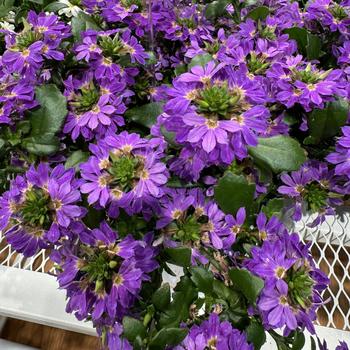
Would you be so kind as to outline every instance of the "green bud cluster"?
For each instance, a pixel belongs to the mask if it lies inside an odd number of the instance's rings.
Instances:
[[[48,229],[52,222],[52,218],[50,214],[50,199],[48,195],[44,190],[40,189],[33,189],[28,190],[25,194],[25,199],[19,210],[20,214],[23,219],[25,224],[32,227],[39,227],[44,229]]]
[[[81,267],[81,271],[87,273],[87,278],[90,283],[95,282],[95,292],[103,291],[105,287],[106,281],[110,280],[112,276],[115,269],[119,266],[119,262],[116,260],[115,256],[111,257],[106,250],[100,250],[91,252],[87,257],[87,259],[83,261],[84,265]]]
[[[340,21],[349,17],[349,13],[347,13],[346,9],[342,6],[335,2],[332,3],[332,4],[328,9],[335,18],[335,19],[340,20]]]
[[[92,110],[95,105],[97,104],[100,97],[100,93],[94,85],[92,81],[86,86],[84,86],[80,89],[81,93],[80,95],[76,95],[76,97],[75,101],[70,102],[71,105],[75,107],[77,111],[82,113],[88,111]]]
[[[138,174],[143,167],[143,163],[140,159],[135,157],[131,155],[124,154],[120,156],[110,153],[111,165],[108,170],[111,175],[113,179],[112,180],[113,184],[117,185],[120,189],[124,191],[130,191],[133,187],[133,182],[139,178]]]
[[[273,26],[266,25],[265,27],[261,28],[259,28],[259,32],[262,38],[268,39],[271,40],[275,40],[276,38],[275,30],[276,28],[277,27]]]
[[[196,29],[197,26],[195,21],[192,17],[190,18],[182,18],[178,17],[177,22],[184,27],[190,29]]]
[[[203,89],[199,93],[199,97],[195,101],[199,109],[199,111],[210,116],[215,115],[223,117],[229,117],[229,112],[236,104],[239,101],[240,97],[231,93],[226,84],[222,84],[218,85],[212,85]]]
[[[258,55],[253,51],[252,51],[248,60],[247,59],[247,64],[249,71],[250,72],[254,74],[263,74],[270,65],[270,63],[266,61],[266,57],[265,57],[262,55]]]
[[[291,269],[288,276],[288,294],[292,301],[292,305],[299,305],[305,309],[311,305],[312,289],[314,282],[308,273],[305,267],[301,267],[303,268],[297,270]]]
[[[326,188],[322,187],[319,183],[314,182],[305,186],[305,188],[303,192],[302,193],[304,199],[308,205],[308,208],[312,210],[312,212],[318,212],[318,211],[326,206],[328,197],[328,192]]]
[[[210,42],[205,42],[205,51],[206,51],[210,54],[214,55],[215,54],[219,51],[220,47],[220,45],[219,41],[215,40],[215,41],[208,43]]]
[[[120,39],[118,34],[116,34],[113,38],[109,36],[103,36],[99,37],[99,39],[98,43],[103,52],[104,57],[116,58],[120,58],[119,57],[123,48],[123,44],[121,40]]]
[[[198,221],[196,217],[192,215],[190,215],[182,221],[178,222],[177,225],[177,230],[174,237],[184,242],[197,241],[200,239],[201,225]]]
[[[129,8],[133,5],[136,5],[138,7],[138,11],[141,12],[143,7],[143,1],[141,0],[122,0],[120,1],[124,8]]]
[[[298,80],[303,82],[307,84],[314,84],[325,79],[330,73],[333,69],[326,70],[328,71],[321,72],[317,70],[313,70],[311,64],[309,63],[304,70],[300,70],[292,69],[292,76],[295,81]]]

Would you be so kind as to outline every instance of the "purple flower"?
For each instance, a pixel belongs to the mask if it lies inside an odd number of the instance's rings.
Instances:
[[[280,328],[284,326],[291,330],[295,330],[297,327],[297,321],[292,307],[288,301],[288,285],[279,279],[274,287],[270,288],[265,288],[261,297],[258,303],[259,309],[263,311],[264,315],[264,319],[266,323],[270,326],[274,328]]]
[[[132,36],[130,30],[127,30],[123,32],[122,36],[123,46],[123,50],[130,55],[131,61],[132,63],[137,62],[141,64],[145,64],[145,59],[149,58],[149,55],[147,54],[142,46],[134,36]]]
[[[202,322],[199,326],[195,325],[191,327],[189,333],[183,342],[173,350],[202,350],[214,348],[218,350],[253,350],[253,345],[248,345],[245,334],[240,332],[232,327],[230,323],[226,321],[220,322],[219,316],[214,313],[210,314],[209,319]]]
[[[349,348],[346,342],[344,341],[340,341],[340,343],[336,348],[335,350],[349,350]]]
[[[314,332],[312,322],[316,317],[315,310],[321,301],[320,292],[326,288],[328,281],[327,277],[318,269],[315,266],[308,251],[308,247],[301,242],[297,234],[289,235],[286,230],[278,240],[271,241],[265,240],[261,247],[255,247],[251,249],[252,258],[246,260],[245,265],[251,272],[263,279],[265,285],[258,301],[258,308],[267,327],[278,328],[286,327],[284,332],[287,334],[298,326],[307,328],[310,332]]]
[[[298,171],[291,172],[291,175],[285,174],[281,175],[281,179],[286,185],[279,186],[278,192],[292,199],[294,203],[292,206],[294,209],[294,214],[293,218],[296,220],[300,220],[302,215],[302,205],[306,205],[306,207],[314,213],[320,214],[310,226],[314,226],[324,221],[326,215],[333,214],[334,212],[332,206],[342,205],[342,201],[338,192],[342,190],[336,185],[338,180],[333,171],[328,169],[328,166],[324,163],[311,161],[303,165],[304,166]]]
[[[192,68],[190,72],[182,74],[174,80],[174,87],[169,89],[169,100],[165,107],[165,112],[159,120],[168,130],[174,132],[176,136],[176,142],[186,147],[186,152],[193,148],[191,158],[197,157],[200,152],[207,153],[206,166],[221,164],[229,165],[235,157],[242,159],[247,157],[247,146],[257,146],[257,135],[266,133],[268,125],[267,120],[270,114],[268,109],[259,103],[264,103],[265,93],[258,84],[249,80],[243,69],[237,71],[224,64],[215,64],[212,60],[204,67],[197,66]]]
[[[85,211],[75,203],[80,202],[79,181],[74,179],[74,169],[64,170],[64,166],[60,165],[51,170],[46,163],[40,163],[37,169],[32,166],[26,173],[24,177],[18,176],[12,183],[9,191],[4,193],[1,198],[0,221],[1,224],[0,229],[4,231],[8,241],[17,250],[27,256],[34,255],[41,248],[45,246],[49,243],[55,243],[72,223],[84,215]]]
[[[111,124],[111,120],[116,108],[108,103],[108,96],[104,95],[99,98],[99,99],[96,105],[92,109],[91,111],[85,113],[80,117],[79,122],[79,126],[84,126],[88,125],[90,129],[94,130],[100,123],[107,126]]]
[[[109,136],[97,146],[91,146],[90,148],[94,155],[85,163],[81,165],[82,175],[85,181],[81,188],[81,192],[89,194],[88,199],[90,204],[98,202],[101,206],[105,207],[107,203],[111,203],[110,210],[110,215],[116,216],[120,207],[130,212],[138,212],[142,209],[142,205],[151,205],[154,198],[159,198],[162,194],[162,187],[167,181],[167,175],[166,166],[160,160],[162,154],[155,150],[151,142],[140,138],[137,134],[130,134],[123,132],[116,136]]]
[[[106,346],[107,344],[109,350],[132,350],[133,348],[130,344],[126,339],[121,337],[123,330],[121,324],[117,323],[112,328],[111,330],[109,327],[106,333]]]
[[[65,241],[56,260],[60,267],[57,278],[61,288],[67,289],[68,304],[67,308],[68,312],[74,312],[79,319],[90,316],[96,325],[108,317],[112,326],[122,319],[137,298],[143,281],[149,280],[148,274],[159,267],[155,259],[157,251],[152,245],[153,235],[146,235],[142,241],[135,241],[130,234],[122,240],[106,223],[102,223],[99,229],[89,230],[85,228],[75,234],[83,239],[77,246],[71,241]]]
[[[246,212],[244,207],[241,207],[237,212],[236,218],[230,214],[225,216],[225,222],[228,227],[230,233],[227,238],[225,242],[225,246],[230,247],[236,240],[237,234],[238,236],[241,231],[242,227],[244,224],[246,217]]]
[[[3,58],[3,62],[8,65],[11,72],[22,73],[29,69],[28,67],[35,70],[39,68],[43,60],[41,53],[44,43],[39,41],[32,44],[27,48],[25,48],[21,51],[8,50],[4,53]]]
[[[345,175],[349,177],[350,171],[350,126],[346,126],[342,128],[342,135],[339,139],[336,146],[336,152],[330,153],[325,159],[332,164],[336,164],[335,170],[335,174],[340,175]]]

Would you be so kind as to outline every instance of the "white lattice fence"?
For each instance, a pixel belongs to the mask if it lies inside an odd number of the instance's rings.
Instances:
[[[348,331],[350,330],[350,215],[348,211],[344,211],[335,217],[327,217],[327,219],[323,224],[313,228],[308,227],[307,224],[312,222],[315,216],[305,216],[303,221],[296,224],[296,231],[298,231],[305,242],[311,242],[311,251],[318,266],[327,274],[331,281],[329,288],[323,292],[323,296],[324,300],[329,300],[318,312],[318,324]]]
[[[330,327],[348,331],[350,330],[350,215],[347,211],[335,217],[328,217],[325,223],[315,228],[310,228],[306,225],[313,221],[313,216],[304,216],[303,220],[295,225],[295,230],[299,232],[304,241],[311,243],[311,251],[319,267],[328,275],[331,280],[330,286],[323,294],[324,300],[329,299],[329,302],[319,309],[317,323],[322,326]],[[11,249],[0,232],[0,265],[8,267],[14,267],[26,270],[38,272],[49,272],[53,270],[53,265],[48,256],[48,252],[43,251],[31,258],[25,258]]]

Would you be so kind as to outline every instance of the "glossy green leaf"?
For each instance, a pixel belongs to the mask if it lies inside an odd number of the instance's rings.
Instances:
[[[37,135],[38,136],[29,137],[23,140],[23,147],[30,153],[34,154],[38,156],[46,156],[55,153],[59,148],[59,139],[55,135],[51,133],[48,133],[41,136]]]
[[[215,187],[215,191],[214,195],[217,202],[222,210],[226,213],[230,213],[235,215],[237,211],[240,207],[245,207],[248,213],[252,207],[254,199],[255,188],[255,184],[251,183],[248,183],[247,179],[242,175],[238,175],[228,172],[220,179]]]
[[[292,344],[292,350],[300,350],[304,348],[305,342],[305,336],[303,332],[295,331],[294,336],[294,340]]]
[[[250,324],[249,325],[246,330],[247,338],[248,342],[252,343],[254,346],[254,350],[259,350],[266,341],[266,336],[264,328],[261,323],[258,322],[254,319],[252,319]]]
[[[206,54],[201,54],[197,55],[193,58],[192,59],[188,66],[188,70],[196,66],[200,66],[204,67],[207,63],[213,60],[213,58],[211,54],[205,53]]]
[[[302,54],[310,60],[313,59],[318,59],[321,53],[321,42],[318,36],[312,34],[304,28],[294,27],[292,28],[287,28],[284,32],[288,34],[290,39],[294,39],[297,43],[298,47]]]
[[[57,151],[59,146],[59,141],[55,134],[60,131],[64,122],[67,112],[67,100],[59,90],[55,84],[48,84],[37,87],[35,97],[41,106],[37,109],[28,113],[31,129],[29,137],[23,140],[23,145],[29,152],[39,156],[50,155]]]
[[[278,173],[285,171],[289,171],[298,170],[302,164],[306,161],[306,153],[304,150],[296,140],[288,136],[281,135],[268,138],[259,138],[259,144],[255,147],[249,147],[249,154],[258,165],[261,164],[270,168],[273,172]]]
[[[186,336],[188,332],[186,329],[174,328],[165,328],[163,329],[162,329],[154,336],[149,345],[149,349],[152,350],[162,350],[164,349],[168,346],[174,346],[180,343]]]
[[[262,212],[265,213],[268,218],[270,218],[273,216],[275,216],[279,218],[282,218],[283,214],[283,210],[285,206],[285,200],[282,198],[274,198],[270,200],[269,200],[266,205],[262,207]]]
[[[123,325],[123,334],[129,341],[133,341],[139,336],[143,339],[146,335],[146,328],[141,321],[131,317],[127,316],[125,316],[122,321]]]
[[[67,7],[67,5],[63,3],[56,1],[47,5],[44,10],[46,12],[56,12],[62,9]]]
[[[176,248],[166,248],[164,251],[167,257],[168,257],[168,261],[173,264],[184,267],[188,267],[191,266],[191,255],[192,257],[191,249],[186,247],[180,247]]]
[[[159,310],[164,310],[170,303],[171,298],[170,287],[169,283],[165,283],[158,289],[156,291],[153,295],[152,300],[153,305]]]
[[[264,286],[264,283],[262,279],[252,274],[246,269],[231,269],[229,272],[229,277],[233,283],[233,287],[238,290],[242,292],[242,293],[247,299],[251,304],[255,304],[258,296]]]
[[[159,328],[172,327],[178,327],[182,321],[188,320],[190,310],[190,306],[197,297],[198,293],[195,288],[191,279],[186,276],[182,276],[180,281],[174,289],[173,298],[171,302],[168,306],[160,316],[159,323]]]
[[[196,266],[198,267],[191,267],[190,270],[191,275],[191,279],[194,283],[200,292],[207,293],[205,294],[210,294],[213,290],[213,285],[214,277],[212,273],[208,270],[202,267]]]
[[[247,18],[250,18],[256,21],[259,20],[264,20],[269,14],[269,8],[265,6],[261,6],[254,9],[248,13]]]
[[[152,102],[154,103],[149,103],[144,105],[135,107],[130,109],[126,111],[125,116],[125,118],[139,124],[144,126],[150,128],[155,124],[158,116],[163,113],[163,103],[157,102]]]
[[[29,115],[31,126],[31,136],[41,136],[47,134],[53,134],[60,131],[68,111],[67,110],[67,102],[65,97],[54,84],[47,84],[36,88],[35,98],[40,103],[40,108],[29,113]]]
[[[87,160],[89,156],[89,154],[88,152],[84,152],[80,150],[78,150],[74,152],[67,158],[65,165],[66,170],[67,169],[70,168],[74,168],[77,170],[79,170],[79,165]]]
[[[230,287],[226,286],[223,282],[216,279],[214,279],[213,284],[213,293],[219,298],[224,300],[233,308],[237,306],[238,305],[240,301],[240,297],[238,293]]]
[[[222,16],[226,14],[227,12],[226,8],[229,3],[230,5],[230,0],[216,0],[211,2],[206,6],[205,13],[206,18],[211,19],[215,19]]]
[[[174,72],[176,76],[178,76],[186,72],[187,70],[187,65],[183,64],[181,65],[177,65],[179,66],[175,67]]]
[[[321,141],[328,138],[338,135],[342,126],[344,126],[346,123],[349,111],[349,102],[344,99],[339,99],[332,102],[327,103],[326,108],[322,109],[314,109],[311,113],[308,119],[309,132],[310,134],[304,141],[305,144],[317,144]]]
[[[81,39],[81,34],[82,32],[87,30],[88,29],[93,29],[98,31],[102,29],[96,24],[96,23],[91,16],[83,12],[79,12],[77,16],[72,18],[71,22],[72,32],[73,36],[76,41],[80,41]]]
[[[13,8],[14,2],[14,0],[0,0],[0,18],[5,17],[9,14],[9,11]]]

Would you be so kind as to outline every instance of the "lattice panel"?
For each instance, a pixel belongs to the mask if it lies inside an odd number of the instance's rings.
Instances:
[[[329,288],[323,292],[323,296],[324,300],[329,300],[325,305],[318,310],[318,324],[324,326],[336,328],[348,331],[350,330],[350,218],[349,213],[344,213],[335,217],[327,217],[327,220],[320,226],[313,228],[308,227],[307,224],[312,222],[315,216],[305,216],[303,222],[296,225],[296,230],[298,231],[305,242],[311,242],[311,251],[317,265],[327,274],[331,281]]]
[[[302,239],[306,242],[311,242],[311,251],[316,263],[329,277],[331,281],[329,288],[323,294],[324,300],[329,299],[329,302],[320,308],[318,312],[318,324],[324,326],[350,331],[350,213],[327,218],[326,222],[315,228],[310,228],[306,225],[314,220],[314,216],[305,216],[303,220],[296,225],[295,230],[300,233]],[[45,251],[40,252],[32,258],[26,258],[12,250],[0,232],[0,265],[10,266],[40,272],[53,272],[53,264],[49,258],[49,252]]]
[[[47,273],[49,272],[53,272],[53,262],[49,258],[49,252],[44,250],[40,251],[39,253],[34,256],[30,258],[25,258],[22,254],[16,253],[6,241],[3,235],[0,230],[0,265],[9,266],[29,270],[39,272],[43,272]]]

